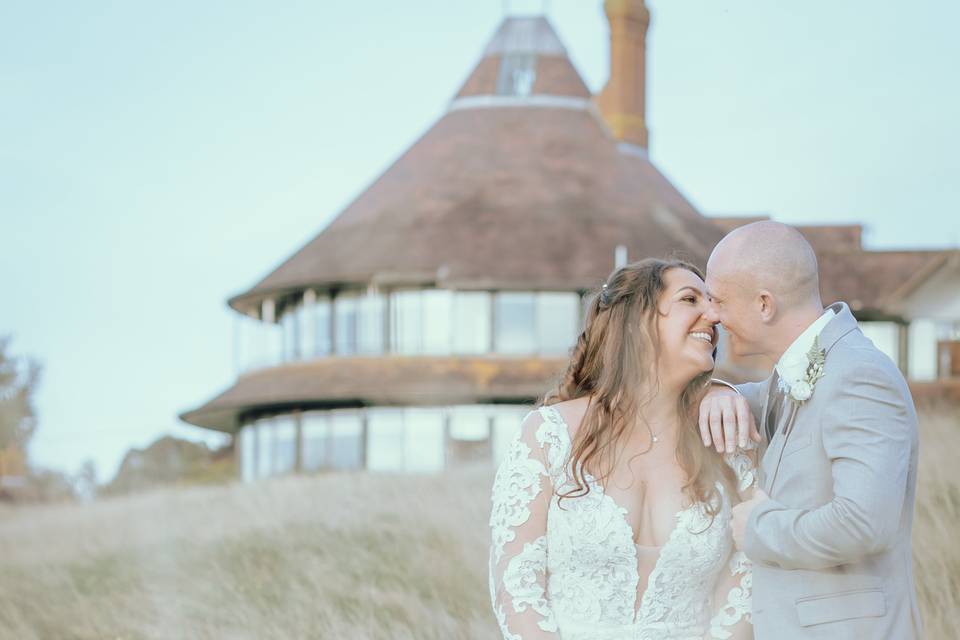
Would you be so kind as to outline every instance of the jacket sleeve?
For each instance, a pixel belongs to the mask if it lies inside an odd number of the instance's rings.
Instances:
[[[848,563],[889,548],[896,539],[906,495],[916,431],[916,417],[905,385],[880,363],[864,359],[833,385],[822,415],[822,444],[831,464],[834,497],[827,503],[814,509],[793,509],[771,499],[757,506],[748,517],[743,549],[754,562],[787,569],[821,569]]]
[[[494,612],[505,640],[537,640],[560,639],[546,588],[547,552],[546,524],[548,510],[553,491],[551,479],[547,470],[545,446],[537,431],[544,421],[538,413],[532,413],[526,420],[497,472],[492,491],[490,570],[490,590]]]

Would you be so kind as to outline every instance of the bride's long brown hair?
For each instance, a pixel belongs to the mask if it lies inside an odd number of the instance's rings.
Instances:
[[[643,409],[657,392],[660,385],[655,377],[659,367],[658,301],[665,288],[665,274],[672,269],[684,269],[704,278],[698,267],[681,260],[647,259],[616,269],[589,302],[584,326],[559,385],[543,399],[546,405],[588,396],[592,398],[573,440],[570,457],[575,488],[560,497],[571,498],[586,495],[590,489],[584,478],[584,469],[602,484],[611,474],[628,432],[636,425],[644,425],[652,433],[650,425],[644,420]],[[735,494],[736,484],[733,473],[715,450],[704,447],[698,429],[697,410],[712,373],[712,369],[702,373],[689,382],[679,396],[677,410],[681,421],[675,457],[688,478],[682,490],[689,501],[703,503],[710,516],[716,515],[720,504],[716,482],[721,481]],[[646,397],[640,390],[648,390]]]

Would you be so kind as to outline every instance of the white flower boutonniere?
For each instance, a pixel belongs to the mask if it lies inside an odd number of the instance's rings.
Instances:
[[[806,366],[801,369],[802,373],[791,381],[783,381],[785,389],[793,401],[799,404],[804,402],[812,396],[815,384],[824,374],[825,350],[820,347],[819,339],[815,338],[813,343],[805,358]]]

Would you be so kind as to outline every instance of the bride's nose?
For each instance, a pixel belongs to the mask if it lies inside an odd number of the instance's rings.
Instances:
[[[709,301],[705,301],[705,307],[702,313],[703,318],[711,323],[715,325],[720,322],[719,315],[714,304]]]

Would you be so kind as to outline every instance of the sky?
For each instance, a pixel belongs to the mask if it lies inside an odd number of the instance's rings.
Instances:
[[[589,87],[597,92],[607,77],[607,31],[601,0],[369,0],[354,2],[206,0],[128,1],[8,0],[0,4],[0,335],[12,335],[11,351],[43,363],[36,401],[40,426],[28,450],[33,464],[72,473],[93,459],[101,481],[110,480],[125,452],[168,434],[218,445],[221,436],[178,422],[177,413],[198,405],[233,383],[232,316],[224,301],[252,285],[309,240],[440,117],[505,15],[544,8]],[[960,239],[960,123],[960,91],[955,65],[960,56],[960,3],[929,0],[901,3],[868,1],[648,0],[653,16],[648,42],[648,115],[651,159],[704,214],[764,214],[789,223],[863,223],[869,248],[956,247]]]

